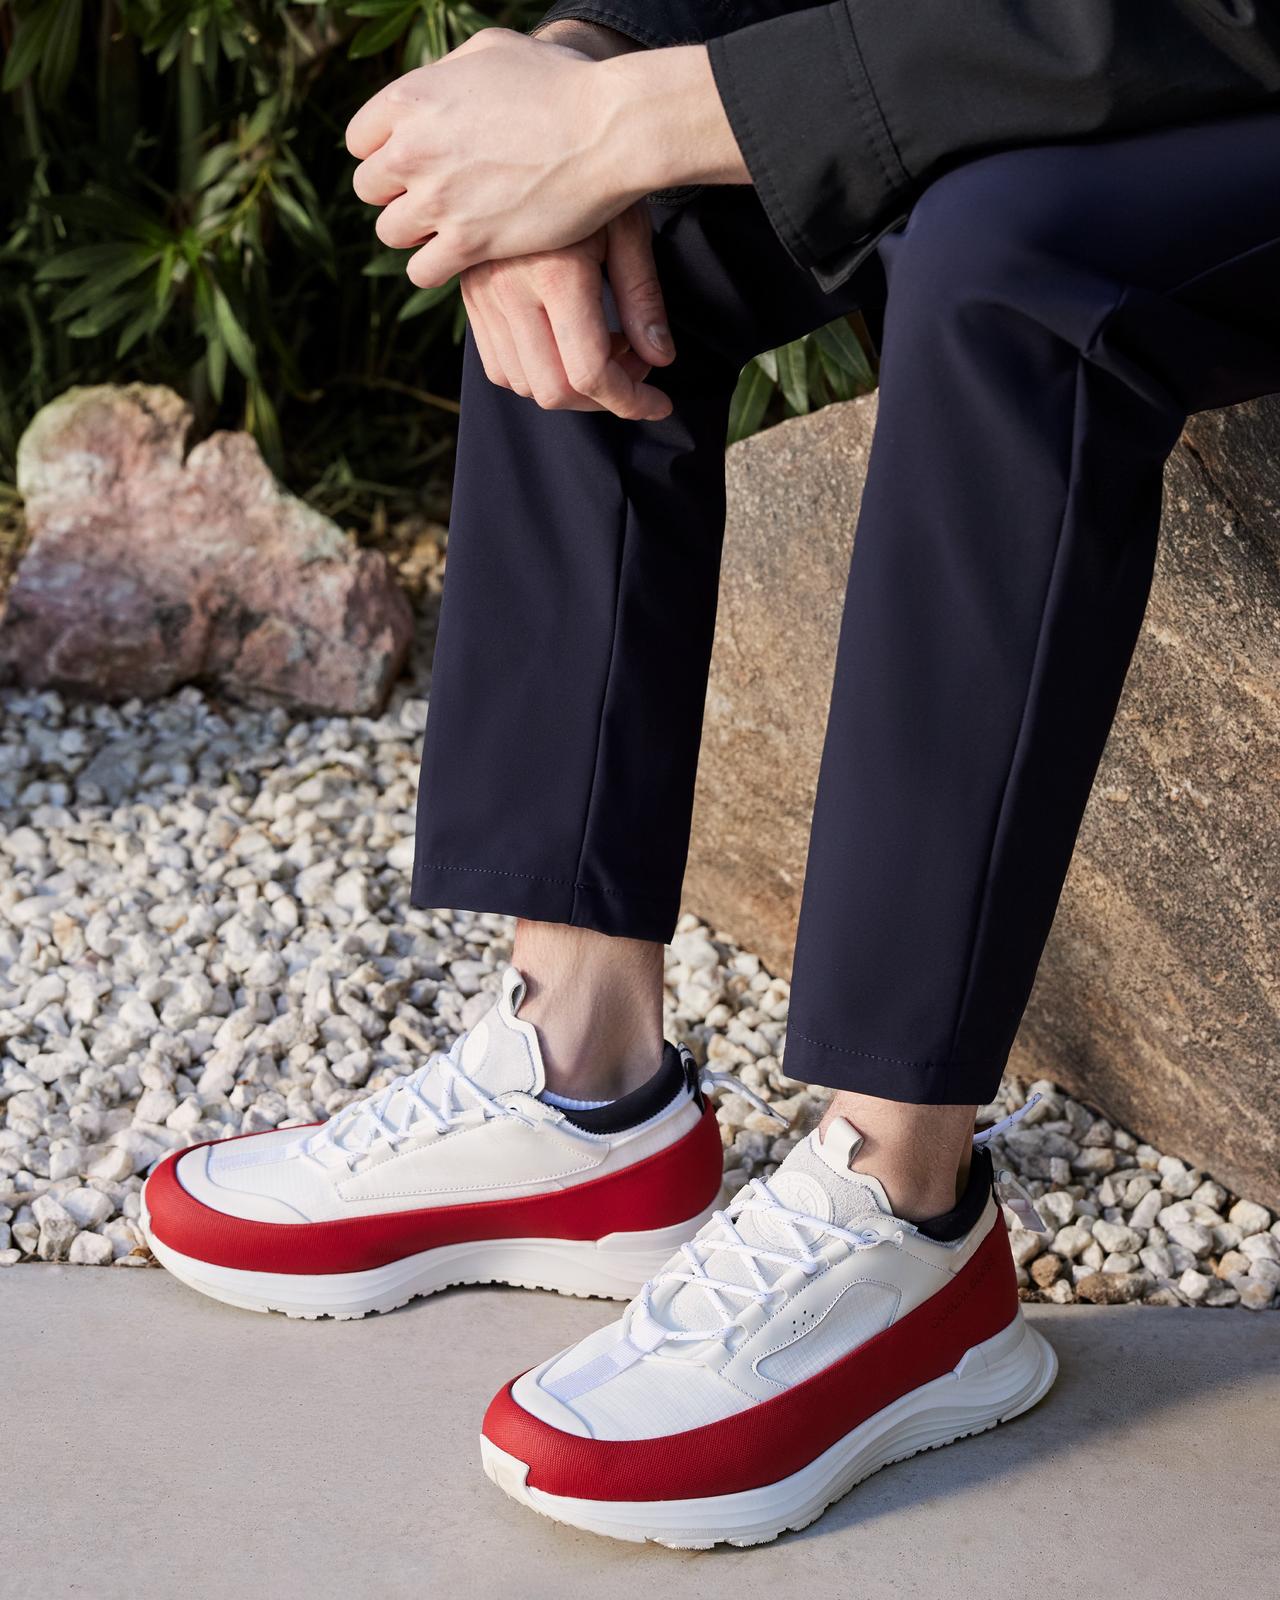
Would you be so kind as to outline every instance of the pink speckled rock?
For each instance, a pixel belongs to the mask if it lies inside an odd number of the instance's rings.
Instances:
[[[31,537],[0,620],[0,678],[113,700],[156,697],[190,681],[214,684],[240,698],[339,713],[370,713],[379,710],[410,646],[412,614],[380,554],[362,549],[332,522],[280,488],[249,435],[219,432],[185,453],[191,414],[184,400],[167,388],[136,385],[72,389],[37,413],[18,447],[18,479]]]

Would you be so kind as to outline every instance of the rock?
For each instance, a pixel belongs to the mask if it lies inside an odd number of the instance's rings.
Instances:
[[[1139,1261],[1158,1278],[1170,1278],[1174,1276],[1175,1268],[1171,1254],[1167,1247],[1160,1245],[1148,1245],[1139,1252]]]
[[[1058,1228],[1064,1227],[1074,1218],[1076,1207],[1076,1198],[1068,1192],[1063,1190],[1050,1190],[1035,1200],[1036,1208],[1047,1223]]]
[[[1144,1232],[1153,1225],[1163,1205],[1163,1195],[1159,1189],[1152,1189],[1136,1204],[1129,1218],[1130,1225],[1135,1231]]]
[[[1220,1214],[1228,1192],[1219,1184],[1211,1180],[1205,1180],[1196,1188],[1191,1197],[1192,1201],[1204,1205],[1213,1212]]]
[[[1257,1282],[1253,1282],[1246,1285],[1240,1292],[1240,1304],[1248,1310],[1264,1310],[1270,1308],[1275,1292],[1273,1286]]]
[[[1055,1254],[1068,1261],[1074,1260],[1084,1252],[1092,1242],[1092,1232],[1077,1224],[1070,1224],[1058,1232],[1054,1238],[1052,1247]]]
[[[245,699],[351,713],[379,712],[412,639],[412,616],[380,553],[361,549],[326,518],[279,488],[248,434],[218,433],[185,452],[191,416],[185,401],[168,389],[135,384],[71,389],[37,413],[18,446],[18,477],[31,539],[11,586],[0,630],[0,678],[112,700],[156,697],[194,680],[213,682]],[[83,777],[109,794],[123,779],[93,763]],[[95,761],[125,760],[122,752]]]
[[[1154,1285],[1150,1274],[1140,1271],[1116,1274],[1100,1271],[1087,1275],[1075,1284],[1076,1297],[1094,1304],[1108,1305],[1129,1303],[1142,1298]]]
[[[39,1230],[36,1252],[43,1261],[54,1261],[66,1259],[69,1248],[78,1231],[77,1225],[72,1217],[62,1205],[50,1195],[44,1193],[32,1202],[32,1213]]]
[[[1271,1221],[1270,1214],[1264,1206],[1248,1200],[1240,1200],[1233,1205],[1227,1214],[1227,1220],[1240,1229],[1242,1237],[1263,1233],[1267,1231]]]
[[[1180,1245],[1198,1258],[1206,1256],[1211,1253],[1214,1243],[1212,1233],[1202,1225],[1189,1222],[1174,1222],[1167,1227],[1166,1231],[1171,1244]]]
[[[1010,1247],[1015,1264],[1020,1267],[1032,1262],[1044,1247],[1044,1237],[1030,1229],[1016,1228],[1010,1232]]]
[[[1192,1304],[1202,1302],[1214,1285],[1214,1279],[1194,1269],[1188,1268],[1181,1275],[1176,1285],[1181,1295]]]
[[[1049,1253],[1040,1256],[1031,1262],[1030,1275],[1041,1289],[1047,1289],[1059,1279],[1064,1269],[1063,1258],[1053,1253]]]
[[[113,1249],[111,1241],[99,1234],[87,1231],[80,1231],[75,1237],[71,1244],[67,1259],[73,1264],[82,1265],[109,1265],[113,1259]]]
[[[113,1181],[118,1181],[134,1174],[134,1163],[128,1152],[118,1147],[110,1147],[102,1152],[86,1169],[86,1176]]]
[[[1086,1148],[1080,1150],[1077,1156],[1072,1159],[1070,1164],[1073,1172],[1091,1175],[1112,1173],[1116,1164],[1115,1152],[1109,1148]]]
[[[83,1231],[95,1229],[110,1218],[115,1208],[108,1196],[96,1188],[79,1187],[65,1193],[60,1197],[61,1205]]]
[[[167,1088],[148,1088],[137,1102],[135,1117],[139,1122],[162,1123],[176,1110],[178,1102],[175,1094]]]
[[[1166,1150],[1176,1149],[1224,1185],[1280,1208],[1280,1121],[1257,1113],[1280,1096],[1272,907],[1280,902],[1280,813],[1275,804],[1275,774],[1280,768],[1280,559],[1280,397],[1195,416],[1166,471],[1164,530],[1150,606],[1011,1067],[1021,1079],[1051,1079]],[[732,447],[727,454],[728,511],[722,583],[685,893],[685,905],[760,955],[774,972],[789,970],[826,709],[817,685],[829,683],[852,540],[876,409],[869,397],[798,417]],[[1184,1170],[1169,1192],[1193,1195],[1203,1179]]]
[[[1105,1257],[1101,1245],[1095,1240],[1091,1240],[1090,1244],[1082,1251],[1078,1259],[1079,1269],[1091,1273],[1103,1270]]]
[[[871,395],[780,424],[732,446],[726,454],[728,525],[723,549],[722,578],[694,809],[693,841],[684,887],[684,901],[714,926],[727,929],[772,971],[788,973],[827,705],[817,686],[830,682],[856,516],[869,453],[877,399]]]
[[[1100,1219],[1093,1224],[1093,1236],[1106,1251],[1116,1253],[1134,1252],[1142,1247],[1144,1237],[1132,1228]]]
[[[1267,1283],[1274,1289],[1280,1289],[1280,1262],[1266,1258],[1256,1258],[1251,1261],[1249,1274],[1253,1279]]]

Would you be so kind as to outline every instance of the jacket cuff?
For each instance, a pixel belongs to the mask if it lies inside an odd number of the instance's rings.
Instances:
[[[647,48],[660,48],[703,41],[705,34],[700,30],[699,7],[673,0],[663,3],[659,0],[639,5],[626,0],[617,0],[616,5],[597,4],[592,0],[556,0],[528,31],[533,34],[550,22],[573,19],[596,23],[620,33]]]
[[[845,3],[824,5],[755,23],[708,40],[709,61],[724,108],[767,217],[790,256],[828,290],[845,281],[878,232],[904,209],[911,183],[881,111],[857,45]]]

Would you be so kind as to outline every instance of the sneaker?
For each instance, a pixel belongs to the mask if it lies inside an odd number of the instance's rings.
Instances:
[[[757,1544],[808,1524],[854,1485],[888,1463],[990,1428],[1027,1410],[1047,1392],[1057,1372],[1052,1348],[1022,1317],[1010,1251],[985,1148],[975,1149],[968,1189],[952,1214],[917,1226],[894,1216],[882,1186],[871,1176],[848,1169],[862,1139],[842,1118],[798,1145],[769,1180],[753,1180],[643,1288],[621,1319],[517,1378],[495,1397],[482,1423],[482,1460],[488,1476],[511,1497],[555,1520],[599,1534],[684,1548]]]
[[[418,1070],[351,1104],[323,1124],[286,1128],[199,1145],[167,1157],[148,1178],[142,1197],[142,1225],[156,1258],[187,1285],[231,1305],[301,1317],[360,1317],[457,1283],[498,1282],[586,1296],[628,1298],[709,1218],[720,1194],[723,1149],[714,1112],[702,1094],[690,1052],[667,1042],[658,1072],[634,1092],[612,1102],[584,1104],[547,1098],[538,1034],[517,1016],[526,985],[516,967],[506,968],[496,1004],[446,1052],[435,1051]]]

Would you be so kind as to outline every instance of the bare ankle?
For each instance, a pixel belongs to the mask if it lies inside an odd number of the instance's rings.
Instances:
[[[662,1050],[663,945],[659,943],[605,935],[591,929],[520,919],[511,960],[526,978],[528,989],[519,1014],[536,1028],[542,1052],[548,1090],[574,1099],[612,1099],[635,1089],[659,1068]]]
[[[920,1221],[951,1210],[965,1189],[970,1169],[976,1106],[950,1105],[920,1106],[842,1091],[835,1094],[822,1120],[822,1128],[839,1116],[848,1120],[864,1138],[852,1164],[853,1170],[869,1173],[881,1183],[896,1214],[909,1221]]]

